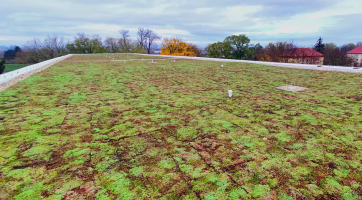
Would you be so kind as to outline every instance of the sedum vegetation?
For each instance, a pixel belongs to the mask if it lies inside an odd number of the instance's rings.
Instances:
[[[155,63],[135,55],[112,55],[110,59],[103,55],[74,56],[24,80],[0,93],[0,199],[193,199],[362,199],[362,117],[361,95],[362,75],[358,74],[282,68],[241,63],[226,63],[202,61],[154,59]],[[310,88],[297,93],[274,89],[279,86],[291,84]],[[232,99],[227,96],[229,88],[234,91]]]

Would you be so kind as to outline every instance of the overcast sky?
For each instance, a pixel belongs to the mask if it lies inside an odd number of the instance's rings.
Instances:
[[[210,43],[221,41],[227,36],[235,34],[246,34],[251,40],[251,44],[260,43],[264,45],[273,41],[292,41],[301,46],[312,46],[320,36],[327,42],[333,42],[339,45],[347,43],[355,43],[362,40],[362,0],[192,0],[76,0],[1,0],[0,25],[0,45],[23,45],[27,41],[35,37],[42,39],[49,35],[56,34],[72,40],[77,33],[83,32],[89,35],[100,34],[104,40],[107,36],[118,37],[120,28],[130,30],[131,35],[135,37],[138,27],[150,28],[163,37],[179,37],[203,47]]]

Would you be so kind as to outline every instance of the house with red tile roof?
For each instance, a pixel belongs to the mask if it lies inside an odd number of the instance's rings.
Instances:
[[[347,53],[347,56],[351,58],[352,58],[353,62],[353,66],[356,67],[362,67],[362,46],[359,46],[354,49],[353,49]]]
[[[291,50],[290,50],[279,57],[286,59],[285,60],[289,63],[310,64],[323,65],[324,57],[324,55],[311,48],[295,48]]]

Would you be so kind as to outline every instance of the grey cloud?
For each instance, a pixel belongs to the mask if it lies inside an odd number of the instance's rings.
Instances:
[[[329,27],[324,28],[322,31],[325,35],[325,41],[327,42],[331,42],[335,41],[335,38],[340,38],[344,41],[340,44],[355,43],[359,41],[362,41],[362,26],[359,25],[362,24],[362,12],[359,14],[353,14],[341,16],[336,17],[337,24],[335,28]]]
[[[144,27],[156,29],[174,29],[186,31],[191,35],[181,35],[185,40],[198,41],[202,44],[224,40],[226,36],[240,32],[250,32],[249,36],[252,41],[283,41],[293,39],[302,43],[306,43],[313,40],[313,44],[316,37],[323,36],[337,42],[358,39],[359,35],[357,32],[340,30],[339,26],[351,30],[351,22],[341,17],[335,27],[326,27],[319,33],[305,35],[297,33],[291,34],[268,35],[257,33],[264,30],[250,29],[254,25],[252,19],[257,18],[270,24],[276,24],[298,14],[308,13],[318,11],[324,8],[334,6],[337,0],[307,0],[303,1],[281,0],[262,0],[258,1],[252,0],[226,0],[222,1],[214,0],[201,0],[195,1],[177,0],[157,0],[153,1],[145,0],[120,1],[116,0],[79,0],[75,1],[69,0],[40,0],[33,2],[22,0],[3,0],[0,27],[1,31],[0,36],[34,37],[43,37],[53,33],[73,38],[77,32],[84,32],[91,35],[97,33],[81,28],[86,24],[94,24],[116,25],[129,29],[135,29],[139,27]],[[261,6],[261,10],[245,16],[245,18],[236,20],[225,18],[225,10],[236,6]],[[117,31],[112,30],[100,30],[102,37],[118,35]],[[10,45],[12,41],[0,41],[0,44]],[[195,12],[199,9],[204,9],[202,13]]]
[[[254,14],[252,16],[256,17],[267,18],[270,20],[277,19],[281,19],[298,14],[309,13],[334,6],[338,1],[336,0],[310,0],[296,1],[284,0],[280,0],[278,1],[267,1],[268,3],[263,4],[263,8],[261,11]]]

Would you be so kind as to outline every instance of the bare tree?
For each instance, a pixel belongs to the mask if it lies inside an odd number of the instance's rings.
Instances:
[[[342,46],[348,51],[350,51],[357,47],[354,43],[349,43]]]
[[[54,35],[52,36],[48,36],[43,42],[40,40],[35,38],[31,41],[29,41],[27,45],[26,44],[25,49],[35,56],[41,60],[49,59],[54,58],[63,54],[65,54],[66,50],[67,41],[62,37],[56,36],[58,35]]]
[[[123,29],[118,32],[121,34],[121,38],[119,39],[120,51],[122,52],[126,52],[126,53],[130,52],[130,51],[132,44],[131,45],[132,41],[130,38],[129,31],[130,30],[127,30]]]
[[[118,42],[118,39],[116,38],[109,37],[104,41],[104,45],[107,50],[111,53],[115,53],[120,52],[120,46]]]
[[[138,28],[137,38],[139,45],[143,47],[148,53],[149,54],[151,49],[154,44],[154,42],[161,39],[161,37],[151,30],[150,29]]]
[[[22,49],[23,51],[17,55],[15,59],[17,63],[25,64],[28,63],[36,63],[42,61],[40,60],[45,60],[42,55],[40,55],[36,48],[35,48],[32,43],[35,41],[28,41],[26,45],[24,45]]]
[[[51,59],[54,54],[55,51],[46,38],[45,42],[42,42],[38,39],[34,38],[33,40],[27,42],[27,44],[22,48],[22,52],[17,55],[16,58],[16,62],[21,63],[35,63],[40,62],[44,60]]]
[[[347,66],[351,66],[353,63],[353,59],[347,55],[350,50],[353,49],[353,45],[349,44],[346,44],[339,47],[332,43],[327,43],[326,46],[324,57],[324,64],[327,65]]]
[[[303,55],[299,55],[298,48],[294,43],[293,41],[291,42],[283,42],[269,43],[262,51],[262,55],[263,53],[264,60],[274,62],[293,62],[294,60],[293,58],[301,57]]]
[[[195,44],[189,43],[190,46],[193,52],[195,53],[196,57],[201,57],[202,51],[200,47]]]
[[[294,58],[303,57],[303,55],[299,55],[303,52],[298,51],[298,48],[294,43],[293,41],[291,42],[277,42],[276,44],[277,50],[276,48],[277,52],[276,54],[278,58],[278,62],[283,62],[287,63],[291,61]]]
[[[118,32],[121,34],[121,39],[123,42],[127,42],[128,41],[130,37],[129,32],[129,30],[122,29]]]
[[[339,48],[339,63],[340,61],[339,65],[344,66],[351,66],[353,64],[353,60],[352,58],[348,56],[348,52],[355,48],[355,45],[351,43],[350,44],[344,45]]]
[[[24,46],[24,49],[28,51],[28,55],[29,55],[32,57],[38,62],[41,60],[46,60],[51,58],[51,56],[49,54],[48,49],[46,49],[44,48],[44,44],[38,39],[34,38],[33,40],[27,42],[27,45]]]
[[[147,51],[149,55],[150,53],[151,48],[154,44],[154,42],[161,39],[161,37],[151,30],[148,30],[148,34],[146,36],[147,41],[146,44],[145,48]]]
[[[48,52],[50,58],[54,58],[65,52],[67,43],[63,37],[59,37],[56,35],[52,35],[54,36],[49,36],[44,40],[42,48],[46,49]]]
[[[140,46],[141,46],[145,49],[146,49],[145,46],[146,48],[147,37],[149,33],[150,30],[149,29],[139,28],[138,27],[137,38],[138,41]]]
[[[357,42],[356,44],[357,48],[358,46],[362,46],[362,42]]]

